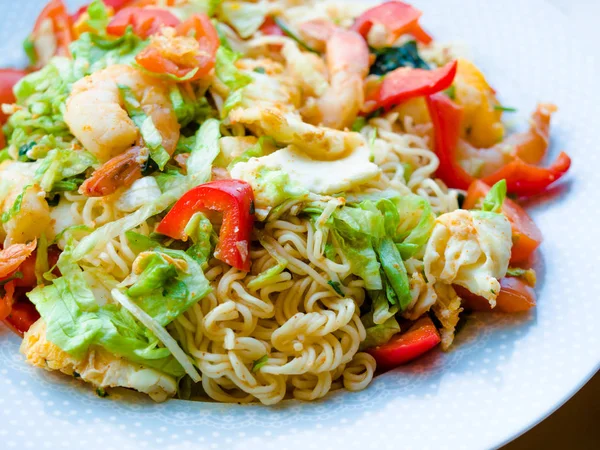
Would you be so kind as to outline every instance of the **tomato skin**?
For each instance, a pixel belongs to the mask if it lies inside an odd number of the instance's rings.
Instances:
[[[441,339],[438,331],[430,318],[426,316],[416,321],[406,332],[395,336],[386,344],[366,350],[376,359],[378,367],[388,369],[393,368],[411,361],[432,349],[440,343]]]
[[[132,26],[134,33],[144,39],[156,33],[164,26],[175,27],[180,24],[180,20],[167,10],[159,8],[125,7],[117,12],[107,26],[107,32],[112,35],[119,36],[124,35],[128,26]]]
[[[406,33],[410,33],[418,40],[426,44],[430,43],[433,39],[419,26],[418,21],[422,14],[422,12],[408,4],[398,1],[389,1],[368,10],[356,19],[352,29],[366,38],[372,26],[376,23],[383,25],[392,35],[393,40]]]
[[[215,251],[215,257],[240,270],[249,271],[251,262],[249,254],[251,234],[254,221],[253,205],[254,199],[252,188],[249,184],[240,180],[228,179],[214,181],[195,187],[182,196],[159,224],[156,231],[175,239],[186,239],[184,230],[192,215],[199,211],[206,210],[217,211],[223,213],[223,223],[220,231],[219,242]]]
[[[169,74],[181,78],[186,77],[191,71],[195,71],[194,75],[187,79],[187,81],[192,81],[200,79],[208,75],[215,65],[216,59],[216,53],[220,43],[218,34],[209,17],[205,14],[195,14],[175,28],[178,35],[183,36],[194,35],[200,44],[200,48],[197,56],[195,57],[196,63],[194,67],[182,67],[161,54],[159,50],[151,45],[142,50],[136,57],[136,62],[149,71],[158,74]]]
[[[3,321],[7,325],[17,334],[22,337],[25,332],[40,318],[40,315],[33,304],[28,299],[23,299],[15,302],[12,306],[11,314]]]
[[[502,212],[511,224],[513,239],[513,244],[510,262],[514,264],[526,261],[535,251],[539,246],[543,240],[542,233],[524,209],[515,202],[508,198],[503,201]],[[478,203],[481,198],[485,197],[490,190],[490,186],[479,180],[475,180],[469,187],[463,206],[464,209],[472,209],[476,208]]]
[[[66,7],[62,0],[51,0],[42,11],[35,22],[34,28],[28,39],[35,44],[39,34],[40,34],[44,24],[48,19],[52,22],[54,38],[55,39],[56,49],[53,56],[70,56],[69,45],[73,40],[73,36],[71,26],[71,20]],[[36,69],[43,67],[49,61],[43,61],[38,59],[34,67]]]
[[[534,290],[521,279],[513,277],[506,277],[500,280],[501,289],[496,299],[496,306],[492,309],[488,301],[484,298],[473,294],[462,286],[453,286],[459,296],[463,301],[463,305],[468,309],[475,311],[496,311],[506,313],[511,313],[524,312],[536,306],[536,295]]]
[[[447,89],[452,83],[456,74],[457,66],[457,60],[448,63],[444,66],[433,70],[416,69],[403,67],[397,69],[387,74],[384,78],[379,88],[370,94],[367,100],[375,104],[368,109],[374,110],[380,108],[388,109],[412,98],[423,96],[430,96],[440,91]]]
[[[28,73],[23,70],[6,68],[8,69],[0,69],[0,104],[13,104],[16,100],[13,90],[14,85]],[[5,123],[8,117],[0,110],[0,125]]]

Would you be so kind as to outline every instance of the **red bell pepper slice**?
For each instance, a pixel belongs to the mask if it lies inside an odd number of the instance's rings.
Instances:
[[[285,33],[283,31],[271,16],[267,16],[265,20],[259,29],[264,35],[277,36],[285,36]]]
[[[135,34],[145,39],[151,35],[157,33],[161,27],[166,26],[175,27],[180,24],[180,20],[170,12],[164,9],[156,8],[126,7],[117,12],[107,26],[107,32],[112,35],[119,36],[124,35],[128,26],[132,26]]]
[[[508,198],[503,201],[502,212],[511,224],[513,240],[513,245],[511,251],[511,263],[517,263],[526,261],[542,242],[542,233],[524,209],[515,202]],[[476,180],[470,185],[463,205],[463,209],[474,209],[481,198],[485,197],[491,188],[487,184],[480,180]]]
[[[403,34],[408,33],[412,34],[418,40],[426,44],[430,43],[433,39],[419,26],[418,21],[422,14],[422,12],[408,4],[398,1],[389,1],[368,10],[360,16],[359,16],[351,28],[366,38],[372,26],[376,23],[383,25],[392,35],[394,41]]]
[[[34,49],[37,57],[34,68],[38,69],[46,65],[50,57],[55,56],[70,56],[69,45],[73,39],[71,28],[71,22],[65,5],[62,0],[51,0],[42,11],[35,22],[34,29],[27,39],[34,45]],[[42,35],[48,32],[47,24],[49,20],[51,24],[51,30],[54,41],[53,55],[41,54],[40,42],[45,42],[47,37]]]
[[[434,128],[435,140],[434,150],[441,161],[436,173],[449,187],[466,190],[475,179],[461,167],[457,159],[457,147],[462,116],[462,109],[441,92],[427,98],[427,105]],[[549,168],[543,168],[528,164],[518,157],[513,160],[494,173],[481,179],[490,186],[503,179],[507,180],[507,192],[521,196],[527,196],[540,193],[566,173],[570,166],[571,160],[563,151]]]
[[[516,158],[493,174],[482,179],[490,186],[503,179],[506,180],[508,192],[522,196],[527,196],[536,194],[541,192],[564,175],[570,167],[571,163],[570,157],[566,153],[561,152],[553,164],[547,168],[538,167],[527,163],[518,157]]]
[[[536,295],[534,289],[522,280],[515,277],[506,277],[500,280],[501,289],[496,299],[496,306],[492,309],[490,304],[485,298],[475,295],[463,287],[459,286],[454,286],[457,293],[463,301],[463,305],[468,309],[475,311],[497,311],[507,313],[513,313],[526,311],[536,306]]]
[[[366,350],[376,359],[378,367],[390,369],[413,360],[435,347],[441,340],[439,333],[429,317],[425,316],[418,320],[404,333],[395,336],[386,344]]]
[[[192,81],[200,79],[206,76],[214,68],[216,60],[216,53],[220,44],[218,34],[209,17],[205,14],[195,14],[185,21],[176,27],[177,34],[181,36],[192,36],[196,38],[200,45],[193,66],[183,66],[171,60],[166,56],[161,53],[160,49],[151,44],[136,56],[136,62],[149,71],[158,74],[170,74],[181,79],[188,81]],[[187,77],[194,70],[193,76]]]
[[[412,98],[423,96],[429,96],[449,88],[453,81],[456,74],[457,66],[457,61],[451,61],[444,66],[433,70],[416,69],[405,67],[399,68],[385,75],[382,82],[378,88],[368,96],[367,101],[368,109],[374,110],[381,108],[387,109]]]
[[[460,126],[463,115],[462,107],[456,104],[443,93],[438,93],[426,98],[427,105],[434,129],[434,150],[439,159],[439,166],[437,170],[436,175],[450,187],[462,189],[466,190],[474,179],[458,164],[456,152],[458,142],[460,135]]]
[[[253,205],[254,199],[252,188],[249,184],[240,180],[231,179],[213,181],[193,188],[181,197],[157,227],[156,231],[175,239],[183,240],[187,239],[184,230],[192,215],[203,210],[212,210],[221,212],[223,216],[223,223],[220,231],[219,242],[215,251],[215,257],[240,270],[249,271],[251,262],[249,252],[251,235],[254,219]]]

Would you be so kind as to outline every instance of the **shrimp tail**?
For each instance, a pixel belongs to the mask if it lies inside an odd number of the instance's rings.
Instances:
[[[101,197],[109,195],[117,191],[118,189],[131,186],[133,182],[142,177],[142,164],[147,160],[148,156],[147,149],[139,146],[134,146],[129,150],[122,154],[114,157],[105,163],[92,174],[80,187],[79,192],[83,195],[90,197]]]

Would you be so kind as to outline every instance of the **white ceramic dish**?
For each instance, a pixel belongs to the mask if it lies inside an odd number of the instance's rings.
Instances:
[[[359,393],[337,392],[316,403],[285,402],[277,407],[224,405],[173,400],[159,405],[129,393],[117,393],[106,399],[98,398],[93,391],[71,380],[26,366],[18,352],[19,340],[0,325],[0,448],[86,448],[121,449],[136,448],[337,449],[397,448],[478,449],[497,447],[525,431],[566,401],[600,366],[599,298],[600,282],[596,274],[600,256],[600,196],[598,189],[597,123],[600,117],[600,98],[596,84],[599,65],[597,50],[576,38],[576,31],[559,9],[540,0],[489,2],[450,0],[415,2],[424,12],[423,24],[440,40],[462,40],[470,46],[476,62],[481,65],[505,104],[520,108],[514,119],[524,122],[538,100],[551,101],[561,106],[553,125],[553,153],[565,148],[575,161],[566,181],[532,204],[532,214],[546,237],[537,264],[540,282],[538,289],[539,306],[531,314],[479,316],[469,322],[449,354],[434,353],[419,362],[378,377],[368,389]],[[17,64],[21,59],[21,42],[45,0],[0,1],[0,64]]]

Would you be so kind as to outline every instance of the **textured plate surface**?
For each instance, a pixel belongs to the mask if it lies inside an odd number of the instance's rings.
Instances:
[[[546,238],[536,264],[539,271],[539,306],[533,313],[514,316],[480,316],[470,320],[451,353],[435,353],[411,366],[378,377],[366,391],[353,394],[338,392],[316,403],[285,402],[277,407],[224,405],[178,401],[156,404],[128,393],[117,393],[104,400],[72,380],[27,367],[18,352],[19,341],[0,325],[0,448],[67,448],[77,443],[79,447],[112,449],[157,448],[363,449],[368,448],[477,449],[498,447],[545,417],[576,391],[600,367],[599,282],[596,272],[600,262],[600,196],[597,186],[599,162],[597,142],[600,97],[594,82],[600,69],[597,50],[577,40],[575,31],[560,10],[542,1],[485,2],[456,0],[438,1],[414,1],[424,12],[423,25],[441,40],[466,42],[505,104],[520,108],[513,120],[524,123],[537,101],[553,101],[561,107],[553,124],[553,154],[565,148],[575,160],[567,181],[531,204],[531,211]],[[0,0],[0,62],[2,66],[22,63],[21,44],[44,0],[17,1]]]

